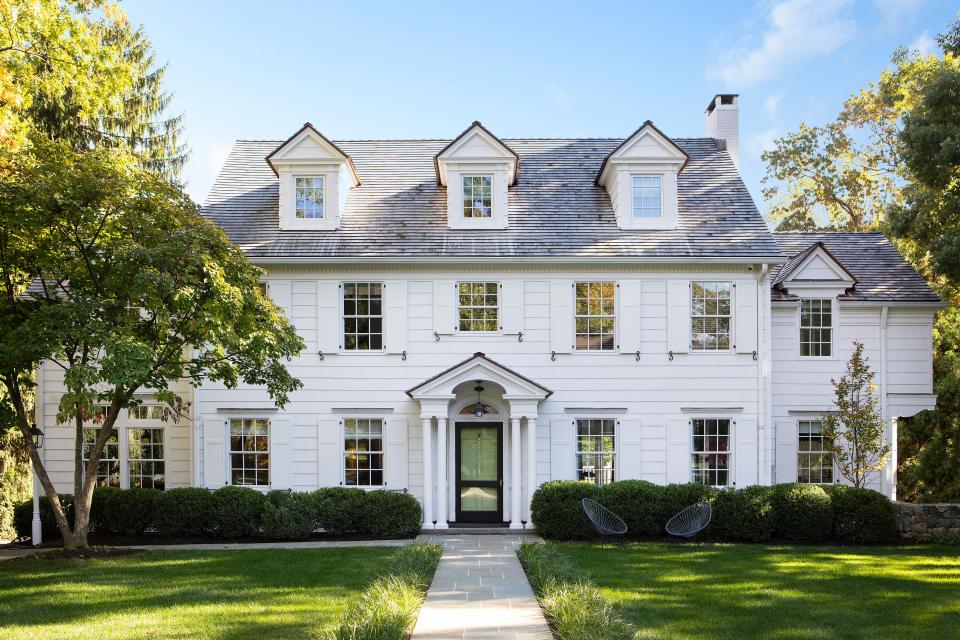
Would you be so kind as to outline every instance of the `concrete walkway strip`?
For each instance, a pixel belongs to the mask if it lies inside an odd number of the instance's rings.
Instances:
[[[538,537],[527,535],[478,535],[444,536],[421,535],[417,540],[444,544],[444,552],[416,624],[411,640],[550,640],[552,635],[516,554],[516,548],[523,540],[538,541]]]

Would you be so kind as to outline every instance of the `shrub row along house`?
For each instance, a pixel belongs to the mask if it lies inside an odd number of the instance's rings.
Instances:
[[[785,482],[831,483],[838,480],[818,423],[833,402],[831,378],[841,375],[855,339],[864,342],[876,377],[889,441],[895,447],[897,419],[932,407],[931,320],[941,302],[882,235],[871,233],[771,234],[739,176],[738,96],[720,94],[708,103],[706,138],[670,138],[648,121],[625,139],[500,139],[476,121],[453,140],[363,140],[332,142],[308,123],[285,141],[237,141],[202,210],[265,271],[263,288],[293,322],[309,347],[288,365],[306,386],[279,412],[260,388],[179,387],[193,413],[179,425],[165,422],[147,394],[143,406],[122,417],[99,472],[101,484],[151,487],[248,485],[259,488],[304,490],[340,485],[411,491],[421,502],[427,528],[456,522],[527,523],[532,490],[549,479],[688,481],[730,487]],[[73,430],[54,423],[61,378],[52,366],[40,378],[46,463],[59,487],[70,490]],[[873,483],[889,497],[896,492],[892,462]]]

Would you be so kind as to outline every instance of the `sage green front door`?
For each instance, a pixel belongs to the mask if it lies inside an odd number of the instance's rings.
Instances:
[[[502,423],[456,423],[456,521],[461,522],[502,522]]]

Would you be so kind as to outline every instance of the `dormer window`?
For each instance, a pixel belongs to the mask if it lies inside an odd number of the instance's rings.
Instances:
[[[322,219],[324,215],[324,177],[318,176],[301,177],[297,176],[295,180],[296,195],[295,214],[297,218],[306,219]]]
[[[662,214],[662,177],[658,175],[633,175],[633,204],[632,213],[634,218],[660,218]]]
[[[492,191],[493,177],[489,175],[483,176],[477,176],[465,175],[463,179],[463,212],[464,218],[488,218],[492,217],[493,204]]]

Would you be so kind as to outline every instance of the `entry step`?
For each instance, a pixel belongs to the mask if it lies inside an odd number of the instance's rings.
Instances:
[[[466,527],[456,526],[452,526],[446,529],[441,529],[423,528],[420,533],[428,535],[448,535],[452,536],[457,535],[516,535],[523,534],[536,535],[536,530],[532,528],[522,529],[512,529],[508,527],[482,527],[472,526]]]

